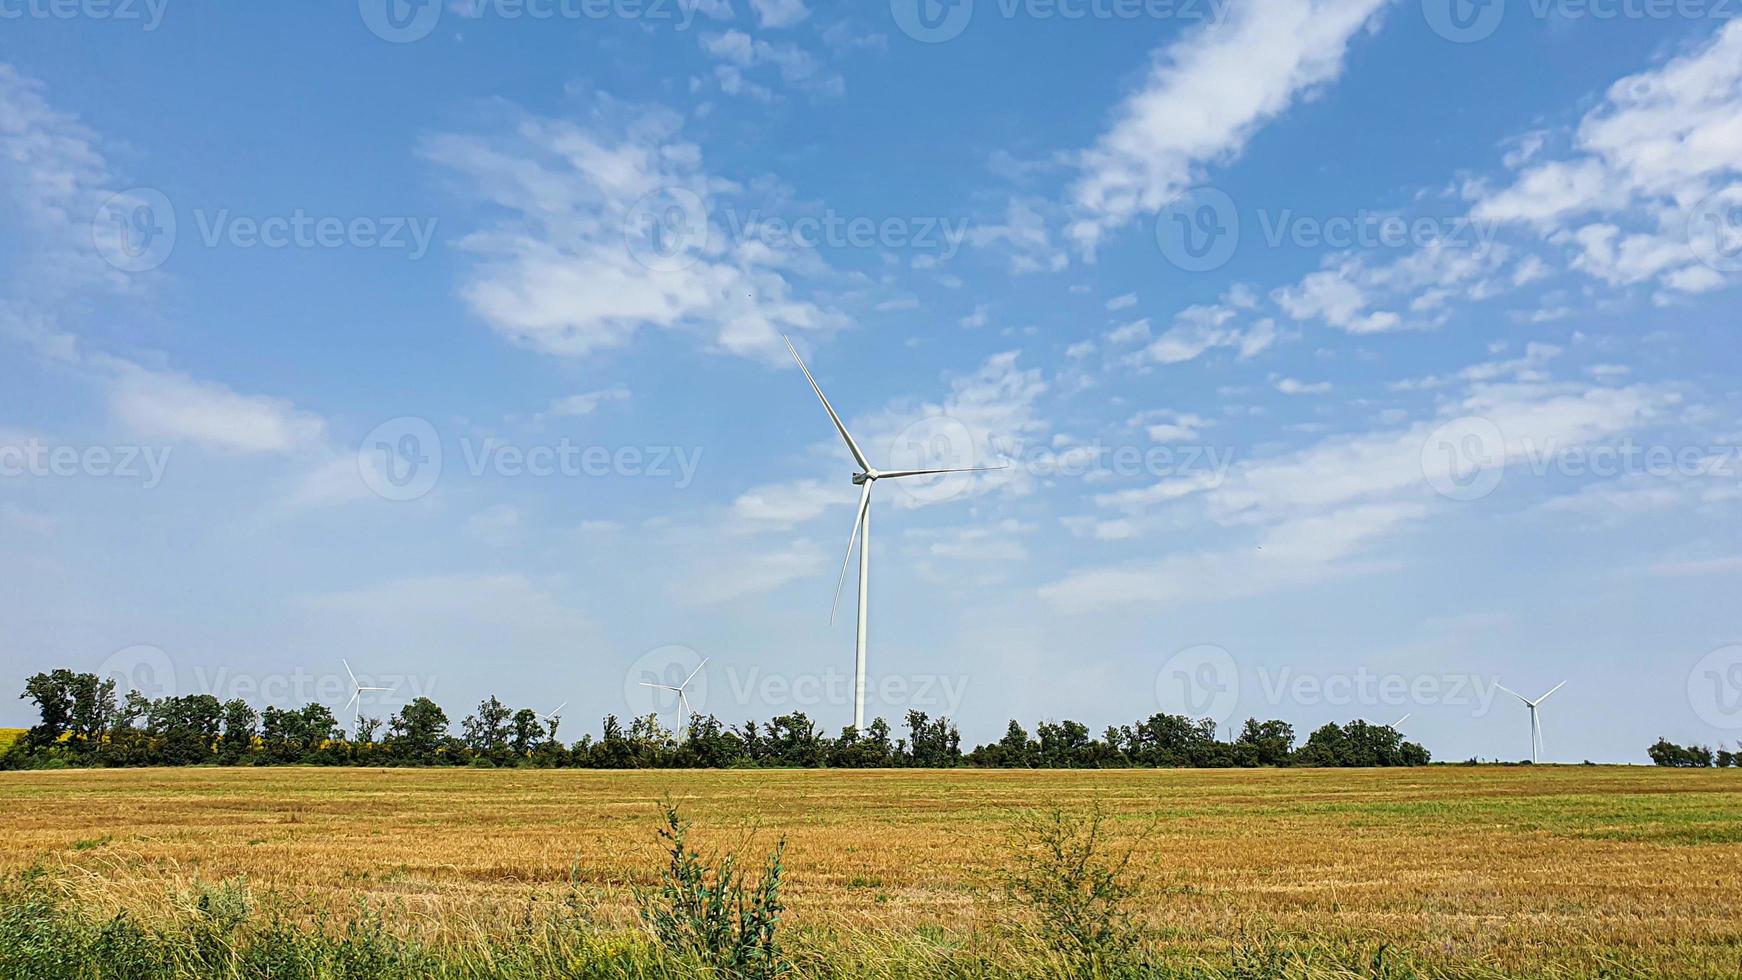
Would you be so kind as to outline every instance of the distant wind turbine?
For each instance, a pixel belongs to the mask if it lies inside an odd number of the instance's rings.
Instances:
[[[364,692],[388,692],[392,688],[362,686],[346,660],[342,658],[342,662],[350,678],[353,688],[353,693],[346,707],[354,710],[352,733],[354,738],[360,733],[360,723],[361,697]]]
[[[552,740],[554,741],[556,733],[557,726],[560,722],[561,712],[568,702],[565,701],[554,709],[542,716],[541,720],[545,722],[547,729]]]
[[[1565,685],[1566,681],[1564,680],[1549,691],[1533,701],[1501,685],[1495,684],[1500,689],[1517,698],[1529,708],[1531,732],[1531,760],[1534,765],[1538,760],[1538,751],[1542,742],[1540,725],[1538,718],[1538,706]]]
[[[964,472],[974,472],[1003,469],[1008,465],[913,470],[879,471],[871,465],[818,385],[789,339],[783,337],[792,355],[827,412],[860,470],[851,476],[852,482],[862,487],[857,511],[831,609],[830,622],[833,622],[847,568],[851,561],[855,541],[859,547],[859,569],[855,658],[853,726],[861,733],[865,730],[864,712],[865,704],[868,612],[870,496],[873,484],[879,480]]]
[[[691,712],[686,693],[688,685],[703,668],[707,661],[705,657],[680,685],[676,686],[646,682],[642,682],[641,686],[676,693],[678,700],[678,735],[680,740],[687,738],[687,729],[686,718]]]
[[[1395,730],[1400,730],[1400,726],[1404,723],[1411,717],[1412,713],[1406,713],[1406,714],[1390,725],[1389,727]]]

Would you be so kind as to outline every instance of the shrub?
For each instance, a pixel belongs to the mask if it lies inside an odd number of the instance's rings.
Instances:
[[[777,943],[776,932],[784,910],[780,893],[785,841],[777,843],[761,879],[752,883],[737,867],[736,856],[729,852],[717,860],[704,859],[688,842],[689,827],[673,804],[663,805],[664,826],[658,831],[669,857],[658,891],[636,894],[642,920],[662,948],[679,956],[695,959],[723,975],[736,978],[765,978],[779,976],[788,969]]]
[[[1005,892],[1047,947],[1058,954],[1096,964],[1111,963],[1130,951],[1138,937],[1130,915],[1138,889],[1130,866],[1136,843],[1119,850],[1106,837],[1106,813],[1098,801],[1086,816],[1076,816],[1059,809],[1018,814],[1012,833],[1013,866],[1004,873]]]

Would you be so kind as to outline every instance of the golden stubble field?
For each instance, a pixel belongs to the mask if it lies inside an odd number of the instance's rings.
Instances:
[[[1671,771],[1623,767],[1437,768],[1387,771],[881,772],[803,771],[658,772],[238,769],[0,773],[0,865],[10,871],[42,867],[85,903],[147,913],[188,883],[244,876],[256,895],[297,913],[353,914],[362,900],[386,906],[396,926],[431,938],[459,937],[500,928],[540,904],[564,899],[574,880],[608,918],[626,915],[633,886],[653,882],[661,861],[654,835],[660,798],[678,801],[704,845],[750,844],[757,857],[785,835],[792,921],[802,926],[863,930],[969,930],[998,918],[993,875],[1004,860],[1012,811],[1054,805],[1085,811],[1099,799],[1126,835],[1140,835],[1148,918],[1181,946],[1213,949],[1253,931],[1405,946],[1431,957],[1590,967],[1610,955],[1720,973],[1742,962],[1742,771]]]

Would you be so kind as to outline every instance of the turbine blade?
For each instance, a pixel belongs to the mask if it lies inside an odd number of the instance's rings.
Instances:
[[[846,572],[851,562],[854,547],[868,507],[872,483],[869,479],[863,484],[860,502],[852,528],[833,600],[829,619],[830,625],[834,622]]]
[[[703,658],[696,668],[688,675],[680,686],[680,688],[687,688],[688,683],[702,670],[709,658]]]
[[[862,452],[845,427],[842,421],[810,373],[790,340],[783,335],[783,339],[811,386],[821,401],[838,431],[846,443],[854,459],[862,470],[868,472],[872,469]]]
[[[347,672],[354,687],[358,686],[358,682],[356,676],[350,667],[347,660],[342,657],[342,662]]]
[[[1389,727],[1396,729],[1409,719],[1412,713],[1407,713],[1400,718]]]
[[[548,719],[557,716],[566,706],[568,702],[565,701],[544,716]]]
[[[878,474],[879,479],[888,479],[917,476],[969,472],[995,471],[1009,468],[1009,464],[1006,463],[994,466],[985,466],[898,471],[882,472]]]
[[[342,710],[348,710],[357,704],[360,699],[360,694],[358,691],[354,691],[351,698]]]
[[[1564,680],[1548,692],[1537,699],[1537,703],[1539,704],[1553,694],[1563,687],[1568,682]]]
[[[1528,706],[1533,706],[1529,700],[1516,692],[1504,686],[1496,683],[1497,688],[1515,697]]]

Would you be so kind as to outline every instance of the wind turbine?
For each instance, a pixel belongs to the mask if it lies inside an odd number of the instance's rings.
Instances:
[[[346,660],[342,658],[342,662],[350,678],[353,688],[353,693],[346,707],[354,709],[354,713],[352,733],[353,737],[359,735],[360,725],[360,703],[361,695],[365,692],[388,692],[392,688],[362,686]]]
[[[1394,730],[1400,730],[1400,726],[1411,717],[1412,713],[1407,713],[1398,719],[1388,727]]]
[[[691,713],[686,694],[687,686],[702,669],[705,665],[708,658],[703,658],[696,668],[677,686],[642,682],[641,686],[676,693],[678,698],[678,732],[680,740],[687,738],[686,716]]]
[[[864,715],[865,699],[868,607],[870,498],[873,484],[879,480],[931,475],[1004,469],[1008,465],[911,470],[879,471],[871,465],[818,385],[789,339],[783,336],[789,350],[828,414],[860,470],[851,477],[853,483],[862,487],[856,517],[839,577],[830,616],[833,621],[845,575],[857,540],[859,548],[859,570],[855,659],[853,725],[860,733],[865,730]]]
[[[554,709],[542,716],[541,720],[545,722],[549,736],[554,741],[555,739],[557,726],[560,721],[560,713],[568,702],[565,701]]]
[[[1531,761],[1535,765],[1541,741],[1540,728],[1538,718],[1538,706],[1550,696],[1564,686],[1564,680],[1549,691],[1533,701],[1497,683],[1496,687],[1517,698],[1526,705],[1529,711],[1531,730],[1532,750]]]

